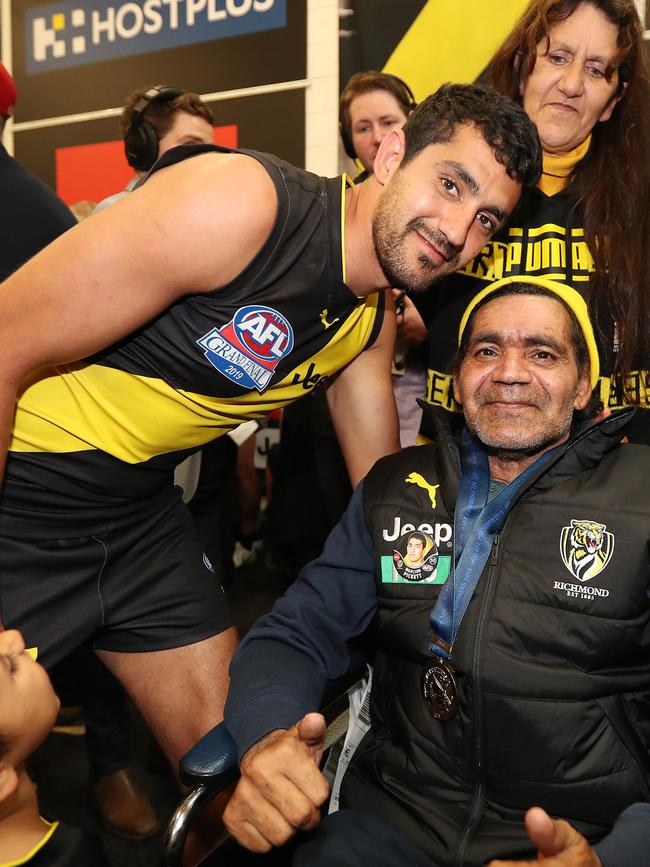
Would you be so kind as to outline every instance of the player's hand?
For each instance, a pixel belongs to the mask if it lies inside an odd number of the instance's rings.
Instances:
[[[602,863],[585,838],[565,820],[552,820],[542,808],[535,807],[527,811],[525,822],[528,835],[538,850],[537,860],[533,861],[516,861],[492,860],[487,867],[522,867],[533,864],[539,867],[602,867]]]
[[[309,713],[292,729],[272,731],[246,752],[241,763],[241,777],[224,814],[224,824],[231,835],[242,845],[254,852],[262,853],[285,843],[299,830],[311,830],[320,820],[319,808],[328,797],[330,787],[318,767],[324,746],[325,720],[321,714]]]
[[[419,313],[412,300],[397,289],[392,289],[393,299],[399,299],[399,304],[396,310],[396,317],[398,333],[398,338],[404,343],[410,345],[414,345],[422,342],[427,336],[427,329]]]

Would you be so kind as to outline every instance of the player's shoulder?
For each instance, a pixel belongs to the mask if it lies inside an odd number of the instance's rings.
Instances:
[[[241,189],[242,193],[252,193],[275,196],[275,187],[269,171],[260,161],[250,154],[235,151],[231,152],[211,151],[199,154],[170,166],[157,173],[161,178],[166,177],[180,184],[186,183],[208,191],[214,188]]]
[[[161,169],[148,179],[141,189],[150,188],[154,205],[161,212],[167,210],[190,224],[198,222],[230,237],[242,232],[244,238],[253,237],[254,245],[268,234],[276,218],[278,198],[274,183],[265,167],[253,157],[243,153],[206,152]]]

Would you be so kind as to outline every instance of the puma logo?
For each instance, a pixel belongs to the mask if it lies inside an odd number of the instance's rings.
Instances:
[[[412,472],[406,477],[405,482],[413,484],[424,489],[428,492],[432,508],[436,509],[437,491],[440,485],[438,484],[432,485],[427,482],[422,475],[416,472]]]
[[[327,329],[334,324],[339,321],[340,316],[336,318],[329,322],[327,320],[328,312],[327,308],[323,309],[320,314],[320,319],[325,328]]]

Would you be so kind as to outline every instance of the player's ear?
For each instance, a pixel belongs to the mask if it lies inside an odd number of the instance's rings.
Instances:
[[[381,142],[375,157],[374,166],[374,176],[381,185],[385,185],[396,172],[403,159],[405,150],[405,138],[402,128],[393,128],[386,135]]]

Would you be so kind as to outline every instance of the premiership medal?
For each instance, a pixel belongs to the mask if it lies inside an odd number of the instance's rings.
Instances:
[[[444,721],[451,719],[456,713],[458,708],[458,698],[453,669],[445,659],[435,656],[433,660],[429,662],[423,670],[421,679],[423,698],[432,716],[437,720]]]

